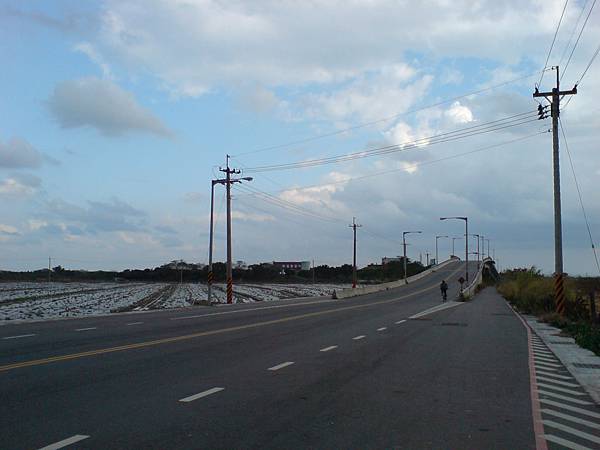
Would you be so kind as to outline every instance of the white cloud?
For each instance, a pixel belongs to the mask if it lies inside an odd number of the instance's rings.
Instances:
[[[562,3],[554,2],[508,0],[501,2],[483,2],[435,0],[408,3],[391,0],[375,0],[367,2],[348,2],[340,0],[317,0],[309,2],[272,1],[155,0],[150,8],[145,0],[126,1],[109,0],[104,10],[98,42],[104,52],[133,71],[148,71],[156,75],[175,91],[183,95],[197,96],[216,88],[248,83],[269,86],[340,82],[401,61],[405,51],[419,52],[437,57],[479,57],[514,64],[526,54],[543,62],[544,52],[539,51],[539,43],[552,36]]]
[[[6,178],[0,182],[0,195],[10,197],[20,197],[32,195],[36,193],[41,185],[41,180],[36,176],[28,174],[14,174]]]
[[[144,132],[166,137],[170,137],[171,133],[162,122],[149,111],[138,104],[133,95],[112,82],[108,80],[103,80],[93,77],[65,81],[58,84],[48,101],[48,105],[53,115],[63,128],[93,127],[107,136],[116,136],[131,132]]]
[[[15,227],[10,225],[2,224],[0,224],[0,234],[11,235],[16,235],[20,234],[19,230]]]
[[[20,138],[13,138],[5,143],[0,142],[0,167],[5,168],[36,168],[41,166],[44,159],[44,156],[29,143],[25,140]]]
[[[473,121],[473,114],[471,110],[466,106],[461,105],[459,101],[455,101],[448,110],[444,112],[445,116],[449,118],[453,123],[458,124],[465,124]]]
[[[94,63],[100,68],[105,78],[112,78],[112,73],[110,65],[108,64],[91,43],[87,42],[80,42],[74,46],[74,50],[80,52],[84,54]]]

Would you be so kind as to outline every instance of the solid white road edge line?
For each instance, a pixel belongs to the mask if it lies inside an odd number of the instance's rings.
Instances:
[[[220,387],[215,387],[210,389],[209,389],[200,393],[189,396],[179,400],[179,402],[185,402],[185,403],[193,401],[213,394],[224,390],[224,388]]]
[[[360,336],[356,336],[351,339],[355,340],[360,340],[365,338],[367,336],[363,335],[358,335]]]
[[[23,334],[25,335],[20,335],[3,337],[2,339],[5,340],[22,338],[36,336],[36,334]]]
[[[60,449],[77,442],[81,441],[90,437],[86,435],[75,435],[68,438],[41,448],[40,450],[56,450]]]
[[[320,349],[320,352],[327,352],[335,349],[339,347],[335,345],[334,345],[332,346],[331,346]]]
[[[409,319],[416,319],[433,313],[454,307],[459,306],[464,304],[464,302],[448,302],[450,303],[445,303],[441,305],[438,305],[423,311],[415,314],[409,317]]]
[[[275,371],[276,371],[288,366],[289,366],[295,363],[294,362],[288,361],[269,368],[266,370]]]

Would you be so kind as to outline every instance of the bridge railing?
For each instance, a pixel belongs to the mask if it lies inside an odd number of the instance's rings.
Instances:
[[[343,299],[367,294],[379,292],[403,286],[406,284],[403,278],[400,280],[373,285],[361,287],[338,290],[334,290],[332,297],[334,299]],[[407,278],[407,283],[409,284],[435,272],[453,262],[459,261],[460,259],[454,256],[449,259],[417,274]]]

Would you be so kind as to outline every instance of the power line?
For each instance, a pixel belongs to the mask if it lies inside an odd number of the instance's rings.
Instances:
[[[583,7],[582,7],[576,22],[572,30],[568,40],[564,48],[559,61],[558,65],[561,66],[564,59],[566,55],[576,31],[582,18],[589,0],[585,0]]]
[[[469,151],[433,160],[414,163],[409,166],[409,168],[415,167],[420,167],[457,158],[481,152],[528,139],[539,135],[548,133],[548,130],[538,131],[538,132],[507,141],[483,147]],[[353,177],[349,177],[342,180],[338,180],[325,183],[286,188],[280,190],[275,192],[282,192],[296,190],[304,190],[314,188],[330,186],[346,183],[350,181],[356,181],[372,177],[394,173],[406,170],[408,168],[404,167],[402,168],[391,169],[384,171],[374,172],[369,174]],[[255,194],[246,194],[250,196]]]
[[[600,274],[600,265],[597,254],[586,211],[584,205],[580,188],[573,163],[571,154],[566,137],[562,121],[559,116],[559,122],[568,157],[570,164],[571,169],[574,179],[582,212],[586,225],[588,234],[590,241],[591,246],[594,256],[597,269]]]
[[[549,50],[547,56],[544,66],[544,69],[546,69],[548,64],[549,59],[551,55],[560,27],[568,4],[569,0],[566,0],[564,4],[560,18],[554,34],[554,36]],[[541,83],[545,72],[543,71],[542,71],[538,85],[539,86],[541,86]]]
[[[561,74],[560,81],[561,81],[565,74],[571,60],[574,52],[577,46],[583,32],[586,26],[592,11],[596,3],[596,0],[594,0],[587,15],[583,25],[581,29],[567,61],[563,69],[562,76]]]
[[[363,123],[350,127],[338,130],[328,133],[321,134],[310,137],[276,145],[258,148],[254,150],[243,152],[232,156],[236,157],[242,156],[275,150],[322,139],[342,134],[359,129],[371,126],[398,118],[402,116],[412,114],[421,111],[439,106],[465,98],[499,88],[531,77],[541,72],[536,70],[535,72],[525,75],[497,84],[463,94],[421,107],[412,109],[407,111],[383,118]],[[542,75],[546,71],[551,69],[546,68],[541,71]]]
[[[599,45],[593,55],[579,79],[575,84],[575,87],[578,87],[588,71],[595,59],[598,55],[600,52],[600,45]],[[562,109],[564,110],[568,106],[570,102],[573,97],[572,96],[567,99],[567,100],[565,104]]]
[[[320,165],[337,163],[351,161],[368,157],[377,156],[404,151],[415,148],[420,148],[440,143],[450,142],[461,139],[497,131],[538,121],[537,117],[533,118],[517,117],[532,113],[526,112],[502,119],[485,123],[480,125],[468,127],[450,132],[443,133],[403,143],[374,148],[342,155],[288,163],[252,167],[245,169],[251,173],[279,170],[286,170],[311,167]]]

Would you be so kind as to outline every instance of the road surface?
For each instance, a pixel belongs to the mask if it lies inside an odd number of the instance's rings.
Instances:
[[[199,308],[0,326],[1,424],[2,448],[154,448],[159,449],[222,448],[536,448],[532,414],[528,331],[502,300],[485,292],[469,303],[440,303],[439,283],[443,277],[450,283],[450,300],[458,290],[458,278],[464,274],[464,263],[456,262],[423,279],[397,289],[346,300],[316,299],[211,308]]]

